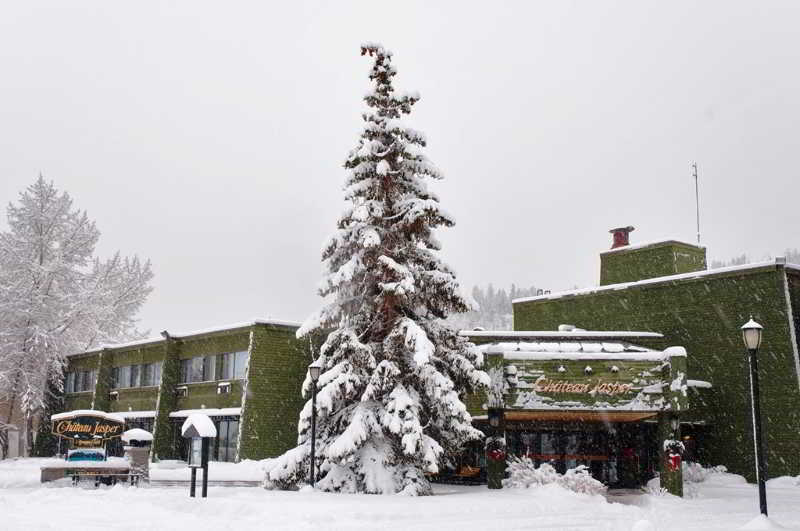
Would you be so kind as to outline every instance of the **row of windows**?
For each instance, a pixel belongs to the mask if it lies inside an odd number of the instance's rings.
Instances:
[[[180,365],[180,383],[188,383],[235,379],[241,379],[245,377],[249,356],[248,350],[181,360]],[[151,363],[112,367],[111,380],[112,389],[154,386],[160,385],[163,361]],[[65,389],[66,393],[89,391],[94,389],[96,377],[96,370],[89,371],[71,372],[66,374]]]
[[[244,379],[250,353],[246,351],[235,352],[181,360],[180,375],[180,383],[189,383],[233,379]]]
[[[66,374],[64,391],[67,393],[88,391],[92,391],[94,388],[96,377],[96,370],[91,370],[89,371],[84,371],[70,372]]]
[[[143,387],[159,385],[161,380],[162,362],[122,366],[112,368],[111,380],[111,387],[115,389],[118,388]]]

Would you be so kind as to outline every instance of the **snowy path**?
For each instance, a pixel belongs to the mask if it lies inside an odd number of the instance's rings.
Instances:
[[[711,530],[730,531],[738,528],[757,515],[757,495],[754,485],[734,483],[699,484],[698,498],[689,499],[646,495],[611,496],[614,504],[601,497],[588,497],[549,487],[528,491],[489,491],[484,487],[437,486],[437,496],[420,498],[264,491],[259,488],[210,488],[208,499],[190,499],[185,489],[137,488],[122,487],[87,489],[57,486],[42,487],[35,484],[38,468],[0,463],[0,530],[95,530],[108,529],[151,530],[160,529],[235,530],[264,529],[320,530],[335,529],[373,530],[498,530],[535,529],[556,531],[613,530],[630,531],[639,521],[649,521],[655,530]],[[800,487],[769,488],[770,511],[776,522],[800,530]],[[3,481],[15,477],[16,481]]]

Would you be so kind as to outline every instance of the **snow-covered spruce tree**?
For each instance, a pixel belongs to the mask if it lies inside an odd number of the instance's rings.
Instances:
[[[454,225],[453,219],[441,209],[437,196],[427,189],[425,178],[441,179],[441,175],[422,153],[425,141],[423,134],[403,125],[399,119],[419,100],[419,95],[396,95],[391,82],[397,72],[391,63],[392,54],[378,44],[364,44],[361,52],[375,58],[369,77],[375,86],[364,98],[370,110],[363,114],[365,125],[357,145],[343,164],[350,173],[345,185],[345,197],[352,205],[338,221],[338,229],[322,250],[326,274],[318,292],[329,301],[298,330],[298,337],[331,331],[318,354],[324,370],[319,380],[317,442],[318,487],[327,491],[424,495],[433,493],[425,473],[436,473],[449,456],[455,455],[465,442],[483,437],[471,424],[471,419],[460,397],[489,383],[487,375],[478,369],[481,353],[442,321],[449,313],[467,311],[471,304],[461,295],[453,271],[436,256],[440,246],[432,231],[437,227]],[[293,488],[309,479],[311,401],[307,402],[300,416],[298,446],[275,460],[267,471],[267,488]],[[303,385],[304,396],[310,396],[311,384],[308,375]]]
[[[137,258],[123,258],[118,253],[106,261],[92,256],[100,233],[85,213],[73,208],[71,199],[67,193],[61,193],[40,175],[36,182],[20,194],[19,205],[8,205],[8,231],[0,233],[0,402],[6,407],[0,414],[4,423],[9,424],[13,412],[21,410],[27,423],[28,451],[32,443],[31,420],[45,407],[49,383],[61,392],[66,355],[104,343],[141,337],[136,328],[136,314],[151,290],[152,274],[149,261],[143,263]],[[7,456],[7,447],[2,447],[0,452]]]

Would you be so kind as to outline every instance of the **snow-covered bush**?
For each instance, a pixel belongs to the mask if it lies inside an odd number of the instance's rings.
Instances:
[[[682,470],[684,482],[697,483],[705,481],[708,476],[712,474],[718,474],[727,473],[727,468],[721,465],[710,467],[705,467],[699,463],[693,462],[684,462],[682,464]]]
[[[508,460],[508,467],[509,477],[503,480],[503,486],[507,488],[533,488],[548,484],[555,484],[574,492],[588,494],[601,494],[607,489],[605,485],[591,476],[587,467],[582,465],[567,470],[565,474],[558,473],[552,465],[544,463],[537,467],[529,457],[519,457],[511,456]]]

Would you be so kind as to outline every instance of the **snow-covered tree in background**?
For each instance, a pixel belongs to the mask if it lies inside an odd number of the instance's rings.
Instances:
[[[472,296],[478,306],[469,312],[451,315],[447,321],[457,329],[470,330],[476,327],[480,327],[486,330],[509,330],[513,329],[512,306],[512,301],[517,298],[533,296],[543,293],[543,290],[534,287],[526,288],[519,288],[512,283],[509,292],[502,288],[496,290],[490,282],[485,289],[475,285],[472,290]]]
[[[66,355],[104,343],[140,337],[134,318],[150,291],[151,272],[150,263],[117,255],[103,261],[93,255],[100,232],[85,213],[73,208],[70,195],[60,192],[40,175],[36,182],[20,194],[19,205],[8,205],[8,232],[0,233],[0,402],[8,409],[1,414],[3,423],[9,423],[15,409],[21,410],[28,424],[28,446],[30,451],[31,419],[46,405],[48,382],[61,391]],[[0,447],[3,456],[7,454],[7,442]]]
[[[417,94],[397,95],[391,83],[396,71],[391,62],[392,54],[377,44],[365,44],[361,52],[375,58],[369,77],[374,87],[364,98],[370,110],[363,114],[365,124],[356,148],[349,154],[344,165],[350,172],[345,185],[345,198],[352,204],[338,220],[338,229],[322,250],[326,274],[318,290],[329,302],[298,330],[298,337],[330,331],[318,355],[324,369],[319,381],[317,441],[318,488],[329,491],[424,495],[433,492],[425,473],[436,473],[443,461],[456,454],[465,442],[483,437],[474,427],[460,396],[488,383],[488,376],[477,368],[481,361],[480,352],[442,321],[451,313],[470,310],[470,304],[461,294],[453,271],[436,256],[441,246],[432,233],[436,227],[454,225],[453,219],[441,209],[437,196],[427,188],[425,178],[441,179],[441,175],[421,151],[426,142],[423,135],[399,121],[419,99]],[[292,488],[309,479],[311,401],[300,412],[298,446],[275,460],[267,471],[267,488]],[[304,396],[310,396],[311,383],[308,375],[303,385]]]

